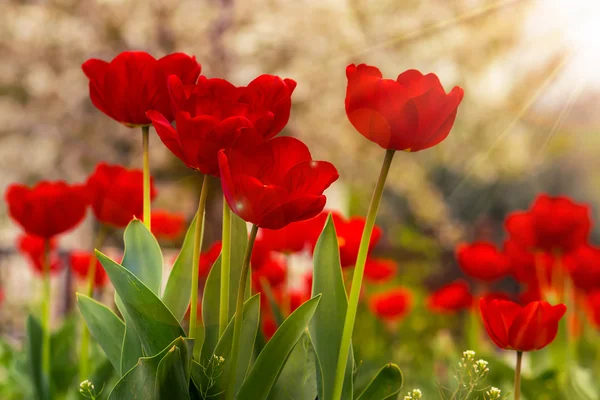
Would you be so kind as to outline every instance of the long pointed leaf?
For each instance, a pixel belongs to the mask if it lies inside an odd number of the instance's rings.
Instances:
[[[397,365],[390,363],[381,368],[377,374],[369,384],[363,393],[359,396],[357,400],[378,400],[395,399],[402,388],[403,384],[403,377],[401,371]]]
[[[238,393],[238,399],[245,399],[262,400],[266,399],[281,371],[289,355],[301,337],[319,304],[320,295],[311,299],[303,304],[290,315],[282,324],[271,339],[262,350]]]
[[[332,395],[336,369],[347,306],[347,298],[341,268],[338,242],[334,224],[330,214],[320,236],[314,252],[313,284],[312,295],[323,294],[319,307],[309,325],[309,330],[319,365],[320,372],[318,375],[319,399],[330,400]],[[353,389],[353,357],[351,348],[348,357],[348,361],[345,374],[342,398],[351,400]]]
[[[189,381],[186,377],[183,364],[188,362],[182,358],[181,350],[175,344],[167,353],[159,363],[157,373],[155,384],[156,400],[170,400],[174,399],[189,400]]]
[[[235,305],[237,301],[237,295],[243,261],[248,241],[248,234],[246,222],[234,213],[231,213],[231,241],[230,272],[229,311],[228,320],[232,318],[235,313]],[[247,294],[249,298],[249,292]]]
[[[36,396],[36,400],[46,400],[50,398],[49,387],[49,381],[42,371],[42,345],[43,329],[41,325],[33,316],[29,315],[27,319],[27,341],[26,345],[27,351],[27,363],[32,384],[34,388],[34,392]]]
[[[77,300],[79,308],[84,318],[92,336],[98,343],[117,372],[121,370],[121,348],[125,331],[125,324],[112,311],[102,304],[84,295],[77,294]]]
[[[208,359],[212,356],[219,339],[219,303],[220,297],[221,257],[220,255],[213,265],[206,280],[202,300],[202,319],[204,330],[204,339],[202,345],[201,355],[199,359],[201,363]]]
[[[97,256],[107,273],[128,314],[141,342],[146,354],[151,355],[157,354],[176,338],[186,335],[177,320],[170,311],[154,293],[132,273],[100,252],[96,251]]]
[[[192,272],[193,242],[197,215],[191,223],[185,236],[181,250],[175,262],[171,271],[162,297],[163,301],[179,321],[183,319],[190,303],[191,291],[190,281]]]
[[[121,265],[135,276],[157,295],[159,294],[162,282],[163,259],[161,250],[158,243],[152,234],[140,220],[135,219],[129,223],[124,232],[124,254]]]

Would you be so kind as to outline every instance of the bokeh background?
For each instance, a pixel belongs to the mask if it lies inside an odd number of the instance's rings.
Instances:
[[[453,251],[458,241],[479,239],[502,240],[502,221],[509,211],[527,208],[537,193],[565,194],[591,205],[595,214],[600,201],[599,150],[600,48],[597,44],[600,6],[591,0],[176,0],[29,1],[4,0],[0,7],[0,192],[13,182],[33,183],[42,179],[64,179],[71,182],[83,182],[99,161],[141,167],[140,131],[127,128],[102,115],[91,103],[81,64],[88,58],[111,59],[122,50],[141,49],[159,57],[176,50],[197,56],[205,76],[225,78],[241,86],[263,72],[296,79],[291,120],[283,133],[305,140],[316,159],[332,161],[342,176],[330,191],[330,207],[340,209],[345,215],[365,214],[384,151],[355,132],[344,114],[345,66],[350,63],[376,64],[388,78],[410,68],[437,73],[447,90],[458,84],[466,90],[454,129],[441,146],[416,154],[403,153],[396,155],[378,220],[386,233],[375,253],[395,257],[400,265],[399,283],[433,288],[458,276]],[[22,338],[25,313],[37,291],[35,279],[14,245],[20,229],[8,219],[4,202],[0,202],[0,282],[5,298],[0,310],[0,334],[17,345]],[[171,155],[154,134],[151,138],[152,173],[159,191],[155,206],[192,215],[197,197],[197,176]],[[73,280],[67,268],[53,282],[57,298],[55,317],[72,307]],[[89,222],[60,240],[61,249],[90,248],[92,226]],[[217,192],[210,201],[206,245],[220,236],[220,198]],[[389,360],[387,349],[375,344],[368,351]],[[120,246],[120,233],[115,233],[108,245]]]

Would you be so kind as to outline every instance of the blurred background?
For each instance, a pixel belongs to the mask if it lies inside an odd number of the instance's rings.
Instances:
[[[393,78],[409,67],[438,74],[447,91],[457,84],[466,91],[453,132],[441,145],[422,153],[396,155],[378,220],[385,233],[375,253],[396,257],[402,284],[435,287],[460,275],[452,253],[458,241],[484,239],[501,242],[503,218],[509,211],[528,208],[537,193],[565,194],[591,205],[595,214],[600,197],[600,152],[598,103],[600,99],[598,3],[592,0],[247,0],[142,1],[128,0],[80,1],[76,0],[28,1],[3,0],[0,9],[0,192],[13,182],[34,183],[42,179],[83,182],[100,160],[141,168],[141,131],[124,127],[99,112],[89,100],[88,82],[80,67],[87,58],[111,59],[123,50],[144,50],[158,57],[177,50],[197,56],[205,76],[226,78],[237,85],[244,85],[262,72],[296,79],[291,119],[283,134],[297,136],[308,144],[315,159],[332,161],[342,176],[330,191],[330,206],[348,215],[365,214],[384,151],[353,130],[344,113],[345,68],[350,62],[377,65],[386,77]],[[5,202],[0,203],[0,281],[5,299],[0,311],[0,334],[19,343],[29,301],[36,292],[36,283],[26,261],[15,250],[15,239],[21,230],[7,218]],[[198,179],[153,136],[151,140],[152,171],[159,193],[154,206],[192,215],[197,199]],[[90,248],[92,226],[88,223],[60,239],[61,250]],[[209,204],[206,246],[220,236],[220,195],[216,193]],[[73,285],[68,268],[54,278],[55,294],[68,293]],[[72,306],[71,297],[58,303],[55,315]],[[118,248],[121,233],[115,233],[108,242]]]

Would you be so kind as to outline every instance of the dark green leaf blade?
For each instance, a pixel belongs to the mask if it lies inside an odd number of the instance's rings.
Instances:
[[[134,219],[129,224],[124,232],[124,255],[121,264],[124,268],[128,270],[156,294],[159,294],[162,282],[162,276],[163,262],[162,253],[158,243],[152,234],[140,220]]]
[[[403,387],[403,377],[401,371],[397,365],[390,363],[381,368],[377,374],[357,400],[382,400],[395,398]]]
[[[184,369],[184,365],[187,361],[183,360],[180,349],[174,345],[161,360],[158,366],[157,374],[155,384],[155,391],[157,400],[170,400],[174,399],[189,400],[189,386]]]
[[[31,315],[29,315],[27,321],[27,340],[26,344],[27,350],[27,362],[32,383],[34,387],[34,391],[37,400],[46,400],[50,398],[49,382],[42,370],[42,347],[43,329],[40,323]]]
[[[77,303],[92,336],[98,343],[114,367],[116,371],[121,371],[121,350],[125,333],[125,323],[115,315],[112,311],[102,304],[82,294],[77,294]]]
[[[238,393],[238,399],[249,399],[262,400],[266,399],[281,371],[289,355],[301,337],[319,304],[320,295],[311,299],[303,304],[297,309],[285,320],[259,355],[242,385]]]
[[[202,300],[202,320],[204,328],[204,338],[201,351],[200,362],[207,360],[212,356],[219,339],[219,310],[220,292],[221,262],[221,256],[219,256],[213,265],[206,280]]]

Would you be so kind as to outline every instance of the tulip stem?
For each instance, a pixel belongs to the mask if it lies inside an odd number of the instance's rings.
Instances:
[[[208,176],[203,176],[202,186],[199,200],[197,213],[193,247],[192,268],[191,300],[190,313],[190,320],[188,338],[194,338],[196,333],[199,280],[199,265],[200,251],[203,239],[203,230],[205,209],[208,192]]]
[[[83,381],[89,378],[90,367],[89,362],[89,350],[90,334],[85,321],[82,317],[81,322],[81,334],[79,358],[79,373],[80,381]],[[92,251],[88,268],[87,281],[86,295],[92,299],[93,296],[96,272],[97,260],[94,251]],[[93,250],[98,249],[100,250],[104,242],[108,232],[107,226],[101,223],[99,230],[94,241]]]
[[[143,210],[143,221],[145,225],[150,232],[151,229],[151,195],[150,174],[149,151],[149,126],[142,126],[143,140]]]
[[[223,334],[229,321],[229,302],[230,280],[230,266],[231,244],[231,211],[225,198],[223,198],[222,246],[221,257],[221,274],[220,297],[219,331],[219,337]]]
[[[236,381],[239,347],[241,339],[241,332],[243,316],[243,311],[244,297],[249,271],[250,261],[255,240],[257,235],[258,229],[258,225],[253,225],[248,241],[242,266],[236,302],[236,310],[234,318],[234,328],[232,346],[230,355],[228,379],[227,378],[226,400],[232,400],[235,396],[235,385]]]
[[[341,400],[345,371],[350,348],[353,330],[364,273],[365,267],[370,241],[383,191],[386,179],[389,172],[395,151],[390,149],[386,153],[379,177],[374,191],[366,218],[365,224],[361,239],[353,276],[344,325],[338,358],[332,399],[337,400]]]
[[[514,388],[514,400],[519,400],[520,398],[521,376],[521,371],[522,357],[523,353],[521,351],[517,351],[517,355],[515,371]]]
[[[51,334],[50,330],[51,320],[51,293],[50,270],[50,263],[49,259],[50,253],[50,240],[45,238],[44,245],[44,249],[42,257],[43,277],[43,296],[42,319],[43,332],[42,345],[42,369],[48,380],[49,388],[51,385]]]

